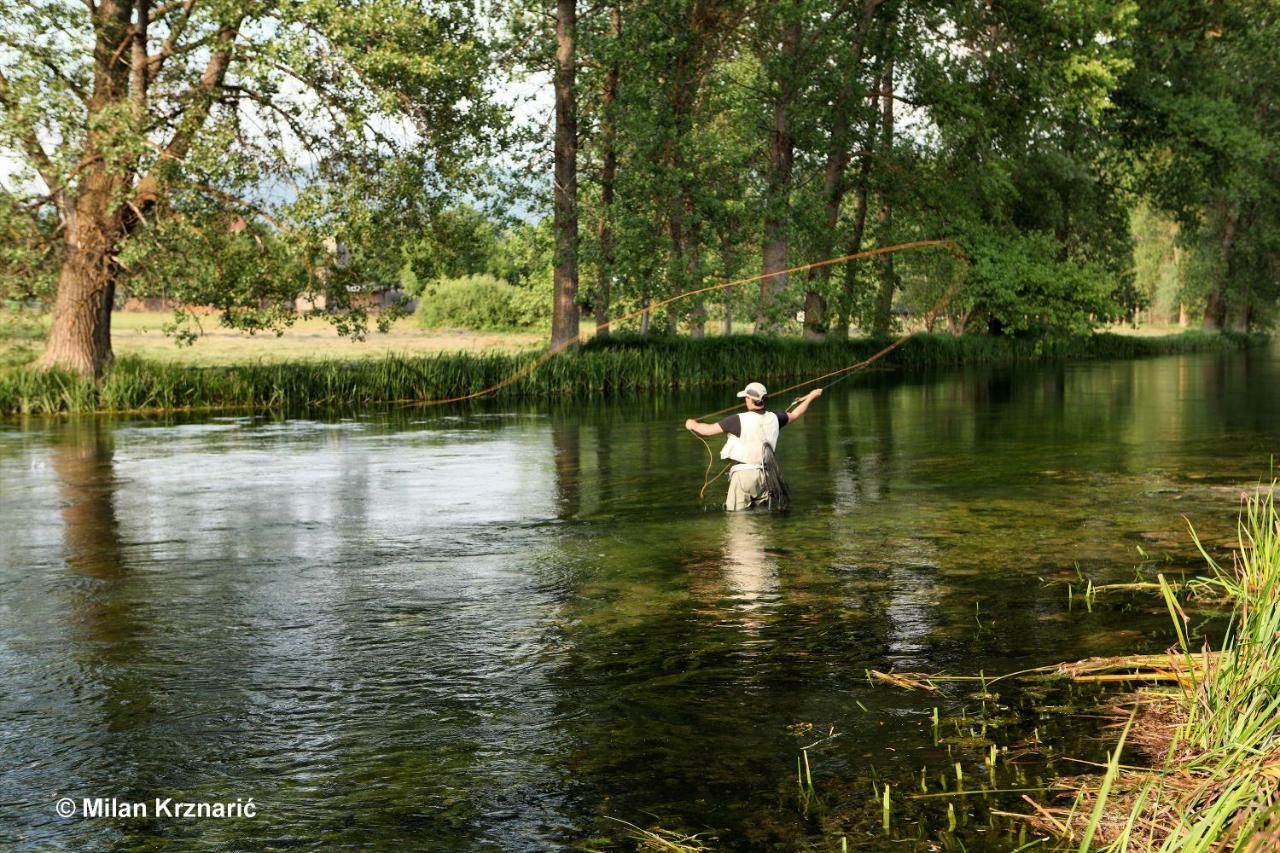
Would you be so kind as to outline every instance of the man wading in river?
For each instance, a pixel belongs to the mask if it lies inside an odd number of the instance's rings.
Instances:
[[[725,508],[731,512],[767,503],[775,510],[787,509],[787,489],[773,455],[781,429],[803,416],[811,402],[822,394],[822,388],[815,389],[803,397],[791,412],[771,412],[766,410],[767,392],[764,384],[752,382],[736,395],[746,400],[747,412],[729,416],[714,424],[705,424],[693,419],[686,420],[685,427],[700,436],[709,437],[723,433],[729,436],[721,452],[721,459],[733,460]]]

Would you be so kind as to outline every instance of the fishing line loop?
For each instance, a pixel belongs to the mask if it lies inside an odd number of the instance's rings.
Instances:
[[[648,304],[596,325],[592,333],[597,333],[608,327],[656,310],[679,300],[712,292],[729,289],[772,278],[846,262],[919,248],[946,247],[956,259],[966,259],[965,253],[953,240],[931,239],[913,241],[865,250],[796,266],[785,269],[724,282],[680,293]],[[474,392],[449,397],[429,399],[405,399],[389,401],[394,404],[420,406],[439,405],[467,401],[483,397],[509,386],[531,374],[558,354],[582,342],[584,334],[580,332],[576,337],[556,344],[525,365],[498,382]]]

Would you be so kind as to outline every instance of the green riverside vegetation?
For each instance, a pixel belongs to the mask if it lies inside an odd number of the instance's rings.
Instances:
[[[69,372],[23,368],[0,371],[0,414],[49,414],[67,412],[209,409],[291,409],[429,400],[477,392],[504,380],[536,358],[537,354],[457,354],[416,357],[391,356],[380,360],[253,363],[233,366],[203,367],[119,357],[98,383]],[[564,352],[496,393],[503,396],[613,396],[698,386],[739,385],[748,378],[772,382],[805,380],[856,363],[882,349],[892,340],[870,338],[821,342],[753,336],[735,336],[705,339],[616,336],[587,342],[575,351]],[[877,368],[925,369],[973,364],[1004,364],[1048,359],[1119,358],[1244,348],[1267,340],[1257,335],[1192,332],[1162,337],[1139,337],[1103,333],[1047,344],[1007,337],[916,334],[875,364]]]
[[[1192,594],[1230,605],[1231,618],[1219,650],[1193,648],[1189,639],[1187,615],[1162,575],[1159,580],[1179,642],[1170,652],[1171,669],[1181,670],[1180,688],[1170,691],[1145,690],[1136,697],[1134,712],[1102,778],[1081,791],[1066,823],[1058,825],[1084,850],[1202,851],[1274,849],[1280,832],[1280,622],[1280,525],[1274,483],[1246,499],[1239,523],[1238,549],[1226,568],[1203,552],[1213,576],[1191,584]],[[1142,758],[1122,757],[1126,740],[1135,745]],[[1132,766],[1150,761],[1150,769]]]

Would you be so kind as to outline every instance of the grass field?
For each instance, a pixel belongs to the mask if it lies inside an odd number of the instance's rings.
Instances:
[[[363,342],[339,336],[332,325],[319,318],[301,320],[278,336],[271,333],[252,335],[219,326],[215,316],[208,317],[195,344],[181,347],[163,329],[174,319],[170,312],[117,312],[113,316],[113,351],[118,356],[136,356],[152,361],[189,365],[221,366],[257,362],[271,363],[337,359],[342,360],[381,358],[390,355],[415,356],[462,352],[517,353],[544,345],[546,332],[480,332],[457,329],[422,329],[411,316],[395,321],[387,334],[372,330]],[[37,359],[50,321],[50,314],[24,315],[0,311],[0,368],[24,366]],[[1117,325],[1098,330],[1114,334],[1144,337],[1174,335],[1187,330],[1177,326],[1143,326],[1139,328]],[[714,337],[719,327],[715,324],[707,329]],[[740,332],[749,332],[751,326],[739,324]]]
[[[396,321],[387,334],[371,331],[363,342],[339,336],[330,324],[319,318],[299,321],[280,336],[268,333],[252,335],[219,326],[214,316],[204,322],[203,334],[192,346],[180,346],[162,330],[174,319],[169,312],[115,312],[112,324],[113,352],[118,356],[138,356],[148,360],[193,365],[226,365],[258,361],[275,362],[338,359],[344,360],[378,358],[393,354],[409,356],[478,351],[512,353],[536,347],[545,341],[541,333],[495,333],[445,329],[429,330],[418,327],[411,316]],[[0,367],[22,366],[38,357],[49,322],[49,316],[0,315]]]

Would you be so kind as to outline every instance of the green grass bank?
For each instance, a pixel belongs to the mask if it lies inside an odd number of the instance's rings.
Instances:
[[[1245,499],[1239,523],[1239,539],[1226,567],[1201,550],[1212,574],[1188,584],[1184,601],[1231,612],[1225,634],[1216,648],[1191,640],[1188,613],[1162,574],[1158,580],[1178,639],[1163,667],[1175,686],[1146,688],[1126,699],[1133,711],[1103,776],[1085,780],[1069,809],[1041,810],[1042,828],[1053,831],[1078,850],[1212,852],[1280,850],[1280,523],[1273,482]]]
[[[0,370],[0,415],[77,412],[206,409],[283,409],[359,405],[449,397],[475,392],[497,383],[529,363],[537,354],[448,353],[339,361],[259,362],[225,366],[194,366],[127,357],[117,359],[99,383],[56,371],[39,371],[25,367]],[[799,381],[850,365],[875,353],[891,341],[884,339],[815,342],[792,339],[743,336],[700,339],[617,337],[589,341],[577,350],[564,353],[496,393],[502,396],[617,396],[686,387],[741,384],[745,377],[770,382]],[[1189,332],[1161,338],[1098,334],[1048,345],[1010,338],[919,334],[877,362],[877,366],[911,370],[978,364],[1004,364],[1062,359],[1107,359],[1241,349],[1267,341],[1265,337],[1226,333]]]

